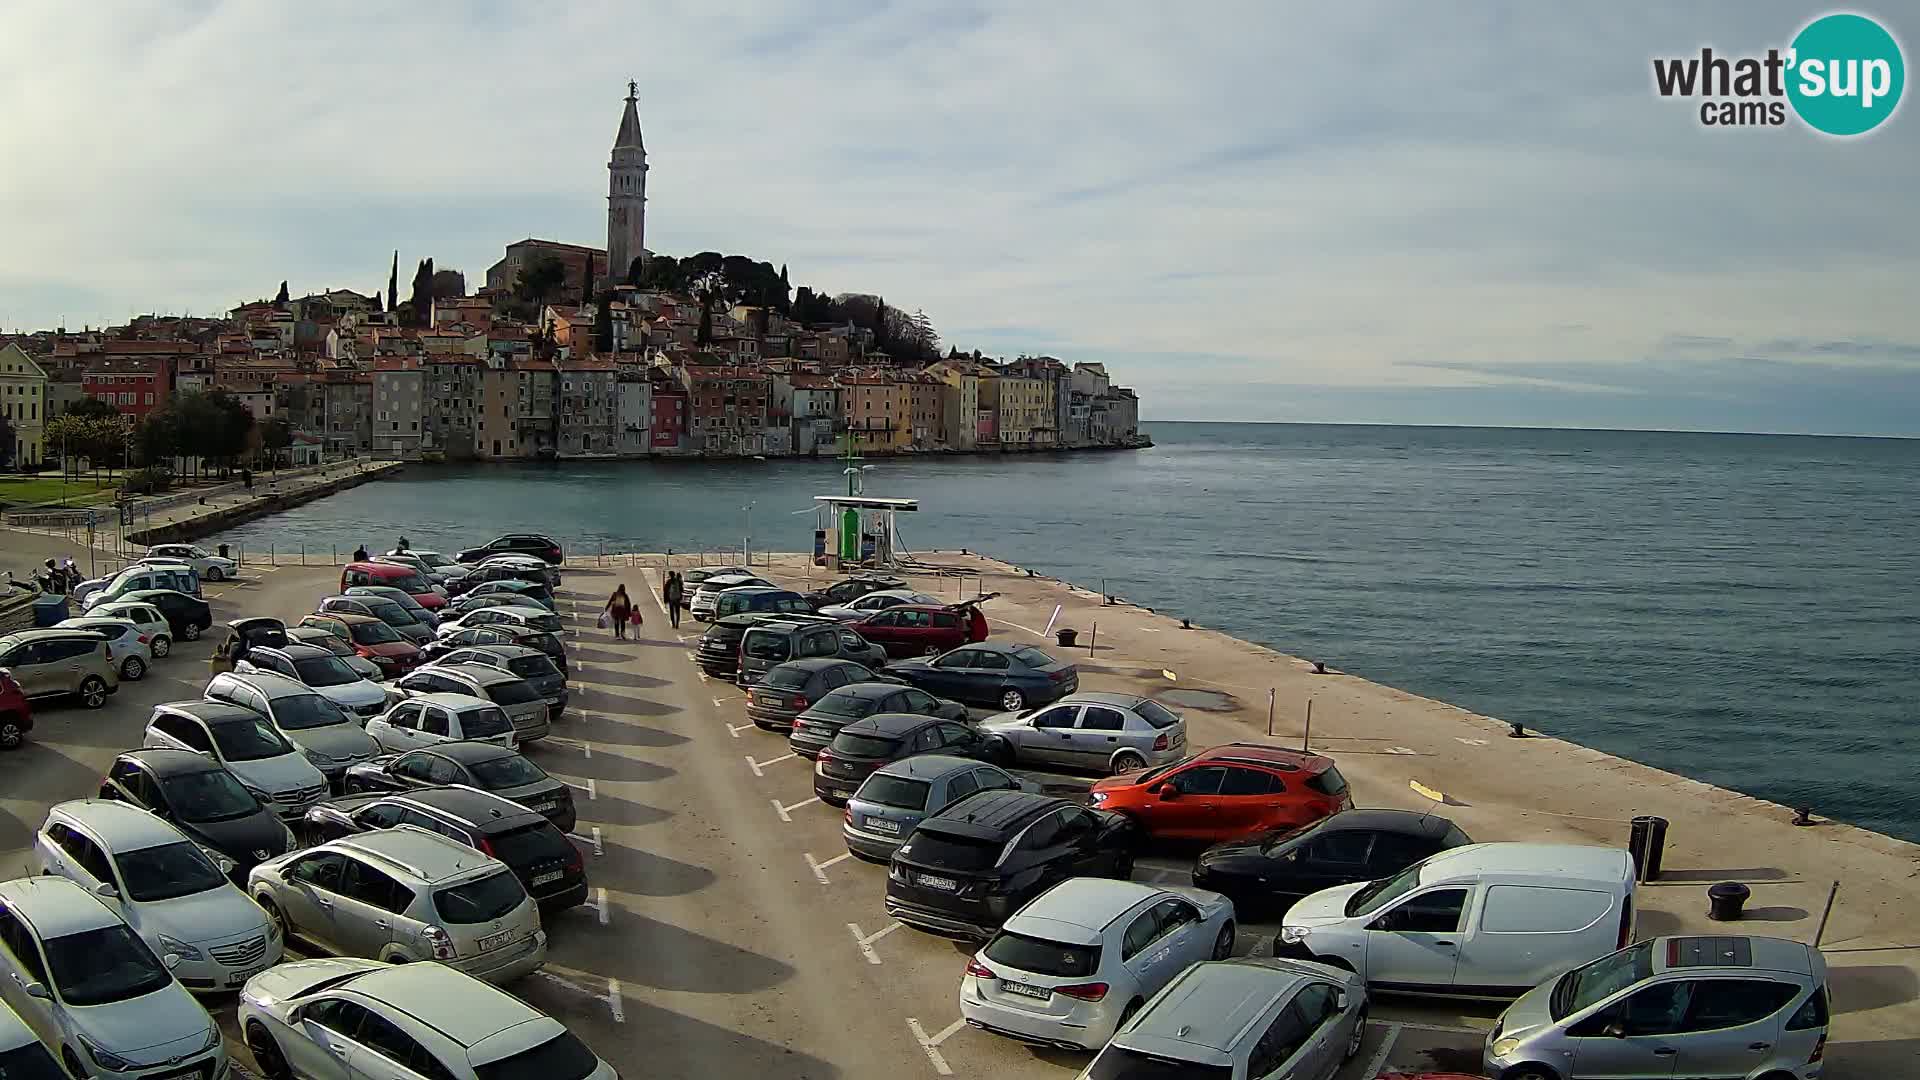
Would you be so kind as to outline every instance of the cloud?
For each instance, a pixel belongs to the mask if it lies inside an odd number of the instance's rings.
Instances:
[[[1689,105],[1652,94],[1651,57],[1780,45],[1808,14],[1788,3],[1547,9],[1367,3],[1289,9],[1249,1],[1190,11],[1145,4],[781,4],[333,5],[324,19],[287,6],[211,2],[121,7],[14,0],[0,21],[0,237],[0,326],[95,323],[146,310],[217,311],[275,288],[374,287],[394,247],[479,278],[507,242],[531,235],[598,244],[603,236],[605,161],[627,78],[638,79],[651,166],[648,246],[664,252],[738,251],[790,266],[795,284],[875,293],[928,314],[955,345],[1108,361],[1158,416],[1344,420],[1357,409],[1440,423],[1590,412],[1648,358],[1759,356],[1827,371],[1837,362],[1869,364],[1905,390],[1897,343],[1920,341],[1920,314],[1910,300],[1920,233],[1909,190],[1920,161],[1910,108],[1872,138],[1842,144],[1799,130],[1703,130]],[[1731,414],[1683,395],[1668,426],[1718,426]],[[1815,396],[1821,426],[1847,404]],[[1736,364],[1716,377],[1762,379]]]

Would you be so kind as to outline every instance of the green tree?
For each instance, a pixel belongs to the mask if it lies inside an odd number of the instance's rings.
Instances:
[[[281,452],[287,449],[293,441],[293,432],[291,426],[284,417],[277,416],[268,420],[259,427],[259,439],[261,447],[267,451],[270,460],[277,465],[281,456]]]
[[[431,290],[433,298],[437,299],[464,296],[466,292],[464,274],[458,270],[440,269],[434,272],[431,278]]]
[[[387,289],[386,310],[391,311],[397,311],[398,307],[397,280],[397,248],[394,252]]]
[[[169,465],[178,452],[179,436],[177,416],[171,406],[150,413],[135,425],[134,440],[137,463],[151,469],[164,464]]]
[[[13,423],[4,413],[0,413],[0,467],[8,467],[12,465],[15,449],[16,432]]]
[[[289,291],[289,281],[283,280],[280,284],[278,291],[274,300],[275,305],[283,307],[290,302]]]
[[[409,302],[412,308],[411,323],[416,326],[427,326],[431,318],[434,268],[432,258],[426,258],[419,263],[412,281],[412,290]]]
[[[94,397],[85,397],[72,404],[67,414],[88,418],[103,418],[117,415],[118,411],[112,404]]]
[[[567,274],[565,265],[559,258],[550,256],[538,260],[522,268],[516,286],[516,293],[523,299],[542,305],[564,285]]]

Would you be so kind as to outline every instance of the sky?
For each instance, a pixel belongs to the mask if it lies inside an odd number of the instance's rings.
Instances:
[[[1700,125],[1696,106],[1654,94],[1651,58],[1781,48],[1823,7],[1805,4],[1038,3],[449,3],[53,2],[9,0],[0,20],[0,329],[96,326],[148,311],[211,314],[274,291],[381,287],[397,247],[404,277],[427,255],[479,286],[506,243],[529,236],[604,245],[605,166],[629,77],[637,81],[649,160],[648,248],[673,255],[715,250],[788,265],[794,285],[882,294],[895,307],[926,310],[947,344],[1101,362],[1140,393],[1144,419],[1668,428],[1920,436],[1920,117],[1911,101],[1870,136],[1835,141],[1799,125],[1717,130]],[[1920,12],[1889,4],[1877,14],[1916,59]]]

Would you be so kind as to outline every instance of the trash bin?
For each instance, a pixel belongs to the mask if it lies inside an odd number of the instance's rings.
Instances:
[[[229,548],[229,544],[225,543],[221,543],[217,547],[219,557],[224,558],[230,558]]]
[[[1712,885],[1708,891],[1710,905],[1709,918],[1716,921],[1737,921],[1741,919],[1743,906],[1750,896],[1750,887],[1736,882],[1725,882]]]
[[[1057,633],[1057,640],[1059,645],[1063,647],[1073,647],[1077,636],[1077,631],[1071,628],[1062,628]]]
[[[1669,823],[1667,819],[1655,816],[1637,816],[1631,819],[1629,848],[1635,864],[1637,879],[1642,882],[1650,882],[1657,879],[1661,869],[1665,839]]]

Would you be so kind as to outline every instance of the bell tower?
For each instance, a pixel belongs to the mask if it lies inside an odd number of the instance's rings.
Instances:
[[[609,160],[609,187],[607,224],[608,286],[626,281],[631,261],[643,256],[647,172],[648,168],[637,109],[637,84],[630,81],[623,114]]]

